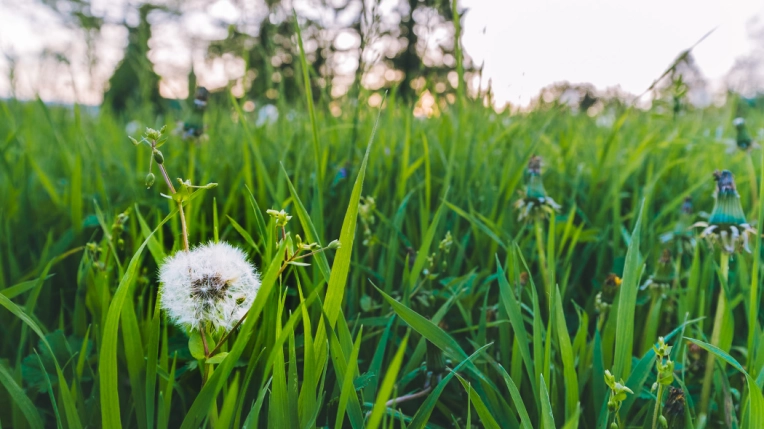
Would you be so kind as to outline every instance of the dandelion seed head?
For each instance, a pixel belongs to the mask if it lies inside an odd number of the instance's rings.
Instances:
[[[215,329],[230,330],[246,313],[253,303],[260,286],[259,276],[254,266],[247,261],[245,253],[239,249],[226,243],[214,243],[210,242],[187,252],[181,251],[166,259],[160,268],[159,277],[163,286],[160,298],[160,304],[173,322],[196,329],[202,325],[210,325]]]

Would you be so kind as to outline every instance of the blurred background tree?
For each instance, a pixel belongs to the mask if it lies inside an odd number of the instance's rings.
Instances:
[[[153,70],[153,65],[148,57],[151,28],[148,19],[149,14],[159,7],[145,2],[138,8],[139,14],[139,23],[135,28],[125,24],[128,29],[128,43],[124,57],[115,70],[108,83],[108,88],[104,95],[104,104],[110,106],[114,112],[121,112],[125,110],[132,104],[139,106],[146,102],[154,107],[159,106],[161,99],[159,92],[159,75]]]
[[[382,6],[379,0],[315,0],[304,10],[286,0],[266,0],[253,4],[238,0],[230,3],[235,22],[212,18],[212,27],[225,31],[223,38],[189,41],[197,47],[201,44],[207,62],[236,59],[244,62],[243,76],[229,77],[228,85],[237,97],[272,102],[282,97],[287,102],[301,97],[302,87],[295,33],[295,16],[300,25],[315,97],[335,98],[345,96],[358,99],[362,86],[373,91],[394,88],[402,99],[414,101],[426,90],[436,94],[452,94],[457,86],[454,14],[449,0],[399,0]],[[103,101],[116,112],[124,111],[130,105],[148,101],[155,107],[161,104],[159,92],[160,77],[148,55],[152,41],[152,26],[163,20],[159,15],[179,18],[205,10],[208,5],[191,2],[156,2],[125,3],[120,24],[127,28],[128,43],[123,57],[108,82]],[[95,12],[90,0],[40,0],[71,26],[81,28],[90,40],[96,40],[107,17],[114,21],[115,12]],[[463,66],[468,75],[476,71],[466,54]],[[138,25],[130,26],[125,16],[136,12],[138,16]],[[192,63],[188,87],[196,86]],[[152,13],[160,8],[164,13]],[[172,36],[182,38],[182,33]]]

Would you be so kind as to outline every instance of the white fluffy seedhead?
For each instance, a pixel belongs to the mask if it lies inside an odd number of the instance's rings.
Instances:
[[[160,297],[161,306],[175,323],[188,326],[195,329],[208,324],[217,329],[222,328],[228,332],[244,316],[254,301],[260,286],[259,276],[254,266],[247,261],[247,255],[241,250],[226,243],[214,243],[210,242],[187,252],[181,251],[166,259],[160,268],[159,277],[163,285]]]

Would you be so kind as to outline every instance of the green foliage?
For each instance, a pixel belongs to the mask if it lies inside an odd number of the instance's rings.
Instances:
[[[209,140],[185,141],[178,135],[162,134],[162,165],[148,191],[145,176],[158,161],[152,145],[130,143],[123,120],[107,112],[77,113],[36,102],[0,101],[0,347],[0,402],[0,423],[4,427],[91,427],[163,429],[169,427],[432,427],[587,428],[671,426],[696,426],[707,350],[716,356],[705,427],[758,427],[764,408],[760,387],[764,350],[760,323],[760,240],[751,243],[753,252],[733,255],[725,276],[717,273],[718,252],[685,231],[713,208],[713,169],[729,169],[735,176],[746,220],[761,219],[762,158],[758,150],[733,152],[710,136],[718,125],[732,138],[731,105],[673,115],[607,106],[599,118],[555,108],[515,114],[498,113],[464,98],[457,109],[442,103],[439,116],[419,118],[391,95],[382,111],[340,103],[334,115],[321,99],[282,108],[276,121],[260,124],[233,99],[211,103],[205,114]],[[247,252],[261,274],[262,286],[248,315],[229,337],[210,331],[206,337],[167,321],[157,301],[162,292],[156,273],[164,258],[184,248],[178,204],[182,202],[191,246],[213,240],[228,242]],[[545,218],[521,220],[513,204],[522,197],[523,173],[532,155],[541,155],[545,193],[562,207]],[[665,247],[673,254],[660,288],[643,287]],[[719,345],[709,345],[720,291],[725,298],[727,323],[717,326]],[[134,120],[157,131],[177,118],[156,119],[140,109]],[[758,130],[764,117],[750,112],[746,125]],[[176,200],[161,197],[170,182],[179,187]],[[694,214],[681,214],[684,197],[693,196]],[[197,193],[190,183],[218,183]],[[296,250],[313,255],[294,260]]]

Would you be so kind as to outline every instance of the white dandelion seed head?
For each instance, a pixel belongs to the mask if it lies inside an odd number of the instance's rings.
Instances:
[[[160,281],[163,285],[160,297],[161,306],[175,323],[197,329],[202,325],[208,324],[217,329],[231,330],[239,320],[243,318],[253,303],[260,286],[259,276],[254,266],[248,262],[246,253],[239,249],[226,243],[210,243],[199,246],[188,252],[180,251],[165,260],[159,270]]]

